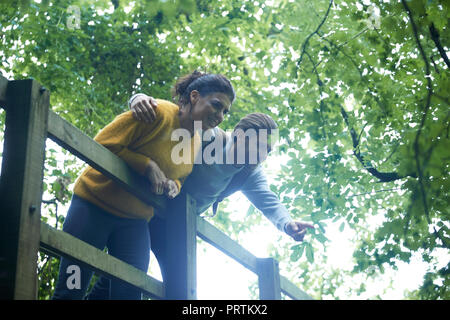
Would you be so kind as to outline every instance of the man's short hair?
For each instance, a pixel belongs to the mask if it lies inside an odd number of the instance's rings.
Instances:
[[[253,129],[257,131],[257,132],[261,129],[266,129],[268,134],[271,134],[271,131],[278,128],[276,123],[270,116],[263,113],[251,113],[242,118],[235,127],[234,130],[240,129],[245,132],[249,129]]]

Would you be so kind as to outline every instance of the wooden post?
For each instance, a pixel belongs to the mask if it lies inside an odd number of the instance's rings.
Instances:
[[[166,223],[165,219],[161,218],[155,214],[149,223],[151,243],[151,249],[155,256],[159,265],[164,284],[167,278],[165,273],[166,271],[167,250],[166,247]]]
[[[185,193],[182,193],[173,200],[168,202],[165,221],[166,227],[166,251],[164,271],[165,277],[166,298],[173,300],[193,300],[197,298],[196,277],[196,227],[197,217],[195,213],[195,200]]]
[[[272,258],[258,258],[258,266],[257,270],[259,286],[260,296],[260,300],[281,300],[281,294],[280,277],[279,270],[278,261]]]
[[[49,102],[49,92],[42,87],[36,80],[9,81],[7,89],[7,99],[6,126],[4,138],[4,147],[0,185],[0,220],[0,299],[37,299],[37,264],[40,236],[40,211],[42,195],[43,173]]]

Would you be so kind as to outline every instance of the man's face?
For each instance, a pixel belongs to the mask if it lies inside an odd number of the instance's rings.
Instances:
[[[258,165],[266,160],[271,150],[271,135],[266,132],[268,131],[250,129],[245,131],[238,129],[233,132],[233,145],[231,150],[234,154],[235,164]]]

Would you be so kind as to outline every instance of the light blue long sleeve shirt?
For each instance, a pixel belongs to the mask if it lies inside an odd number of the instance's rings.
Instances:
[[[229,164],[207,164],[203,163],[194,165],[193,171],[187,178],[183,186],[184,191],[189,193],[196,201],[197,205],[197,214],[201,214],[214,204],[214,211],[221,200],[237,191],[241,191],[255,207],[261,211],[280,231],[284,231],[285,225],[292,220],[286,208],[280,201],[278,197],[271,191],[266,177],[260,165],[250,172],[242,167],[238,168]],[[227,136],[227,141],[224,147],[224,154],[230,150],[232,144],[230,136]]]
[[[286,224],[292,221],[292,219],[287,209],[280,201],[278,197],[270,188],[265,174],[260,165],[258,166],[248,177],[240,190],[254,206],[258,209],[281,231],[285,231],[284,228]]]
[[[226,188],[235,175],[242,170],[243,167],[239,168],[236,167],[231,164],[207,164],[204,163],[200,164],[195,164],[191,173],[186,179],[182,188],[192,196],[196,200],[197,214],[200,214],[207,210],[217,200],[220,195]],[[224,155],[231,147],[231,140],[228,136],[224,149]]]

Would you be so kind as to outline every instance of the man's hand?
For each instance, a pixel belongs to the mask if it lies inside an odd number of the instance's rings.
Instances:
[[[314,226],[308,223],[301,222],[297,221],[291,221],[285,225],[285,232],[295,240],[298,241],[303,241],[303,239],[306,233],[308,228],[312,229],[315,227]]]
[[[139,95],[135,98],[134,98],[130,106],[133,114],[133,117],[137,120],[148,123],[152,123],[156,118],[156,114],[157,104],[156,100],[152,97],[144,95]]]
[[[164,173],[159,167],[156,162],[155,162],[151,160],[150,161],[145,171],[145,176],[150,180],[151,184],[152,190],[155,194],[161,195],[164,193],[166,186],[165,188],[167,178],[166,177]]]
[[[165,188],[164,192],[166,196],[170,199],[172,199],[176,197],[179,193],[178,185],[172,180],[168,179],[167,179],[165,184]]]

